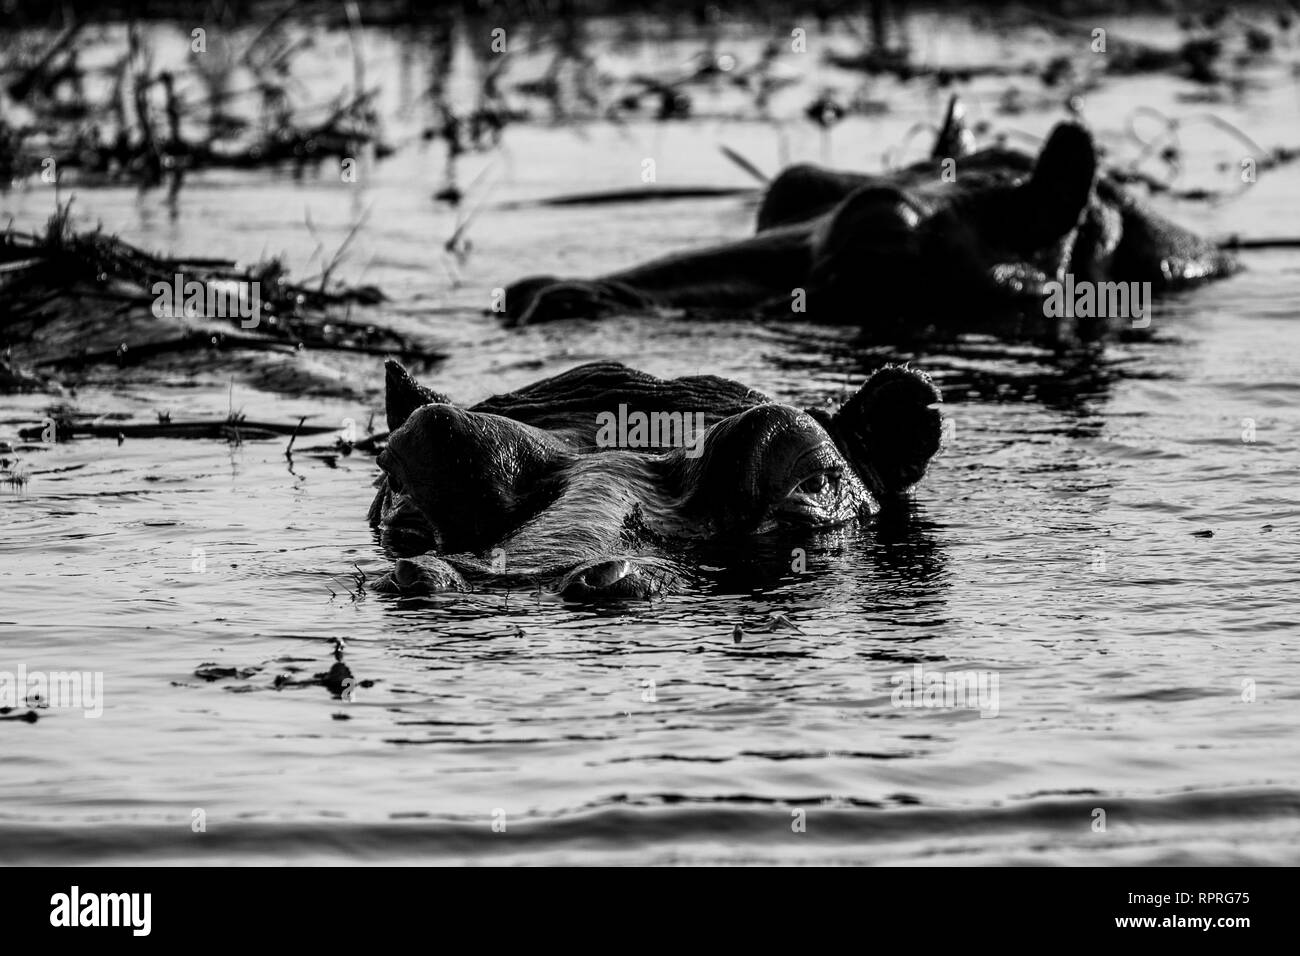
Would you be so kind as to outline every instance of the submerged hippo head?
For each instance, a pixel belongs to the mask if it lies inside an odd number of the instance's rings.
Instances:
[[[700,313],[749,312],[859,323],[871,331],[1014,330],[1057,337],[1073,328],[1052,329],[1043,303],[1051,287],[1068,274],[1087,281],[1150,282],[1155,290],[1232,273],[1236,263],[1218,248],[1148,210],[1101,170],[1092,135],[1077,122],[1062,122],[1052,129],[1036,157],[1003,147],[976,150],[955,98],[930,159],[879,176],[831,171],[808,165],[791,166],[774,180],[763,198],[755,236],[716,246],[682,252],[593,279],[527,278],[506,288],[506,319],[514,324],[664,308]],[[1006,317],[1030,320],[1032,326],[1004,325]]]
[[[398,364],[389,362],[388,397],[390,436],[378,460],[383,473],[369,519],[398,566],[378,586],[399,591],[466,588],[466,578],[543,582],[567,596],[642,596],[669,586],[692,542],[756,534],[809,533],[869,517],[918,480],[939,445],[938,393],[922,374],[893,366],[879,371],[840,409],[806,412],[771,400],[736,383],[708,376],[664,381],[610,362],[587,365],[464,410],[417,386]],[[611,439],[607,427],[615,409],[622,423],[637,423]]]
[[[1096,173],[1096,159],[1091,137],[1081,126],[1067,123],[1056,126],[1032,167],[1017,154],[1001,151],[977,157],[949,156],[951,181],[945,180],[942,165],[938,181],[907,178],[897,182],[874,182],[859,186],[814,226],[811,236],[810,298],[821,298],[823,306],[846,313],[877,310],[886,315],[905,316],[920,311],[1017,309],[1040,302],[1044,285],[1069,267],[1074,236],[1087,208]]]

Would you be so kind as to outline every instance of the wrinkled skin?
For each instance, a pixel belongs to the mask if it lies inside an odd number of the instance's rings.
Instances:
[[[469,589],[474,580],[505,586],[546,587],[570,599],[642,598],[671,588],[681,570],[673,559],[692,543],[757,535],[817,532],[869,517],[920,479],[940,443],[939,393],[922,373],[891,366],[875,372],[855,395],[837,409],[804,411],[776,402],[736,382],[705,375],[665,381],[615,363],[591,363],[465,410],[414,382],[398,363],[387,363],[388,444],[377,460],[383,472],[368,518],[396,567],[374,585],[380,591],[407,593]],[[706,430],[694,457],[685,448],[604,448],[597,444],[599,412],[616,410],[621,403],[631,411],[703,413]]]
[[[506,289],[506,321],[521,325],[572,317],[596,317],[617,312],[656,310],[791,315],[797,289],[806,293],[806,318],[859,323],[870,332],[902,335],[985,329],[984,319],[1018,317],[1022,322],[1006,328],[1029,335],[1042,331],[1044,284],[1073,273],[1075,280],[1151,282],[1155,292],[1233,273],[1237,264],[1214,245],[1156,215],[1100,172],[1092,136],[1079,124],[1056,125],[1037,158],[1004,147],[976,150],[955,97],[931,159],[879,177],[831,171],[808,165],[791,166],[772,182],[759,209],[756,235],[740,241],[676,254],[594,279],[525,278]],[[944,160],[955,160],[953,181],[944,181]]]

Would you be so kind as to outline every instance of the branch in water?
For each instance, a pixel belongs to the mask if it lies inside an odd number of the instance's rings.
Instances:
[[[121,423],[90,423],[80,424],[60,421],[57,425],[57,437],[59,441],[85,437],[102,438],[157,438],[222,439],[230,437],[236,429],[243,440],[267,439],[294,434],[325,434],[338,431],[336,426],[288,424],[248,421],[235,415],[224,419],[195,422]],[[34,426],[18,430],[20,437],[29,441],[42,439],[45,426]]]

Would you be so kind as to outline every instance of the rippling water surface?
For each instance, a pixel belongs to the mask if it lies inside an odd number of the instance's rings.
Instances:
[[[30,480],[1,491],[0,669],[103,671],[103,716],[48,708],[35,723],[0,719],[0,861],[712,861],[1181,863],[1300,862],[1300,663],[1296,619],[1300,468],[1300,256],[1284,251],[1249,253],[1242,276],[1162,302],[1148,338],[1072,359],[978,340],[911,359],[944,387],[949,440],[904,516],[839,535],[743,547],[683,593],[649,603],[593,610],[518,591],[408,601],[354,591],[353,566],[374,575],[386,566],[364,520],[377,467],[367,455],[286,463],[283,442],[76,441],[20,454]],[[721,92],[715,110],[690,123],[511,127],[465,264],[452,267],[441,249],[457,216],[433,201],[444,162],[438,150],[415,142],[353,184],[261,172],[193,177],[172,210],[159,192],[77,189],[80,215],[151,249],[246,259],[283,251],[296,272],[311,273],[318,242],[334,249],[366,209],[370,211],[341,273],[383,287],[394,300],[372,314],[444,348],[449,361],[424,371],[427,382],[467,403],[599,357],[621,360],[661,375],[720,373],[800,405],[842,396],[884,359],[847,329],[631,318],[507,331],[483,313],[493,288],[530,273],[591,274],[751,229],[753,206],[735,198],[615,207],[499,210],[495,202],[639,183],[642,158],[656,157],[660,184],[747,183],[716,149],[724,142],[773,171],[783,156],[772,126],[737,118]],[[112,371],[61,400],[81,410],[183,419],[240,409],[263,421],[382,419],[379,359],[303,357],[349,383],[351,400],[281,397],[191,365],[148,387],[117,388]],[[1140,101],[1183,116],[1212,109],[1265,145],[1298,146],[1296,49],[1285,46],[1244,96],[1206,107],[1177,100],[1190,87],[1170,77],[1110,81],[1084,103],[1100,140],[1122,145],[1125,116]],[[935,120],[947,93],[879,81],[892,113],[846,121],[826,139],[793,120],[784,136],[787,157],[874,169],[915,122]],[[1213,234],[1294,235],[1300,169],[1267,173],[1239,199],[1221,205],[1165,204],[1170,216]],[[976,670],[997,677],[996,717],[969,708],[895,707],[896,677]],[[417,107],[403,100],[398,41],[378,31],[367,36],[372,72],[392,72],[386,95],[396,139],[415,128]],[[1054,105],[1003,118],[991,109],[1007,81],[978,81],[967,94],[975,116],[1041,136],[1061,114]],[[35,184],[0,197],[0,210],[26,228],[44,221],[54,198]],[[6,397],[0,439],[45,417],[50,396]],[[1204,170],[1236,159],[1236,142],[1189,129],[1187,145]],[[979,40],[953,27],[955,49],[985,56],[1024,55],[1026,36]],[[820,82],[845,79],[809,56],[802,92],[775,105],[794,116]],[[350,702],[317,680],[340,660],[361,684]],[[348,55],[345,34],[321,37],[321,66]],[[677,62],[699,47],[687,39],[657,54]],[[792,570],[792,548],[806,549],[806,571]],[[464,180],[489,162],[472,156]],[[772,629],[775,612],[798,627]]]

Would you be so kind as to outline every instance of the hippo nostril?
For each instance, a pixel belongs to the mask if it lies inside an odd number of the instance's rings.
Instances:
[[[587,570],[583,575],[582,581],[590,588],[607,588],[629,575],[632,570],[630,563],[625,560],[609,560],[601,563]]]
[[[394,578],[400,587],[412,587],[420,581],[420,567],[416,562],[405,559],[398,559],[395,564],[394,573]]]
[[[600,558],[590,564],[575,568],[561,583],[559,591],[566,599],[583,601],[592,600],[626,600],[643,599],[670,588],[678,575],[665,563],[650,559]]]

